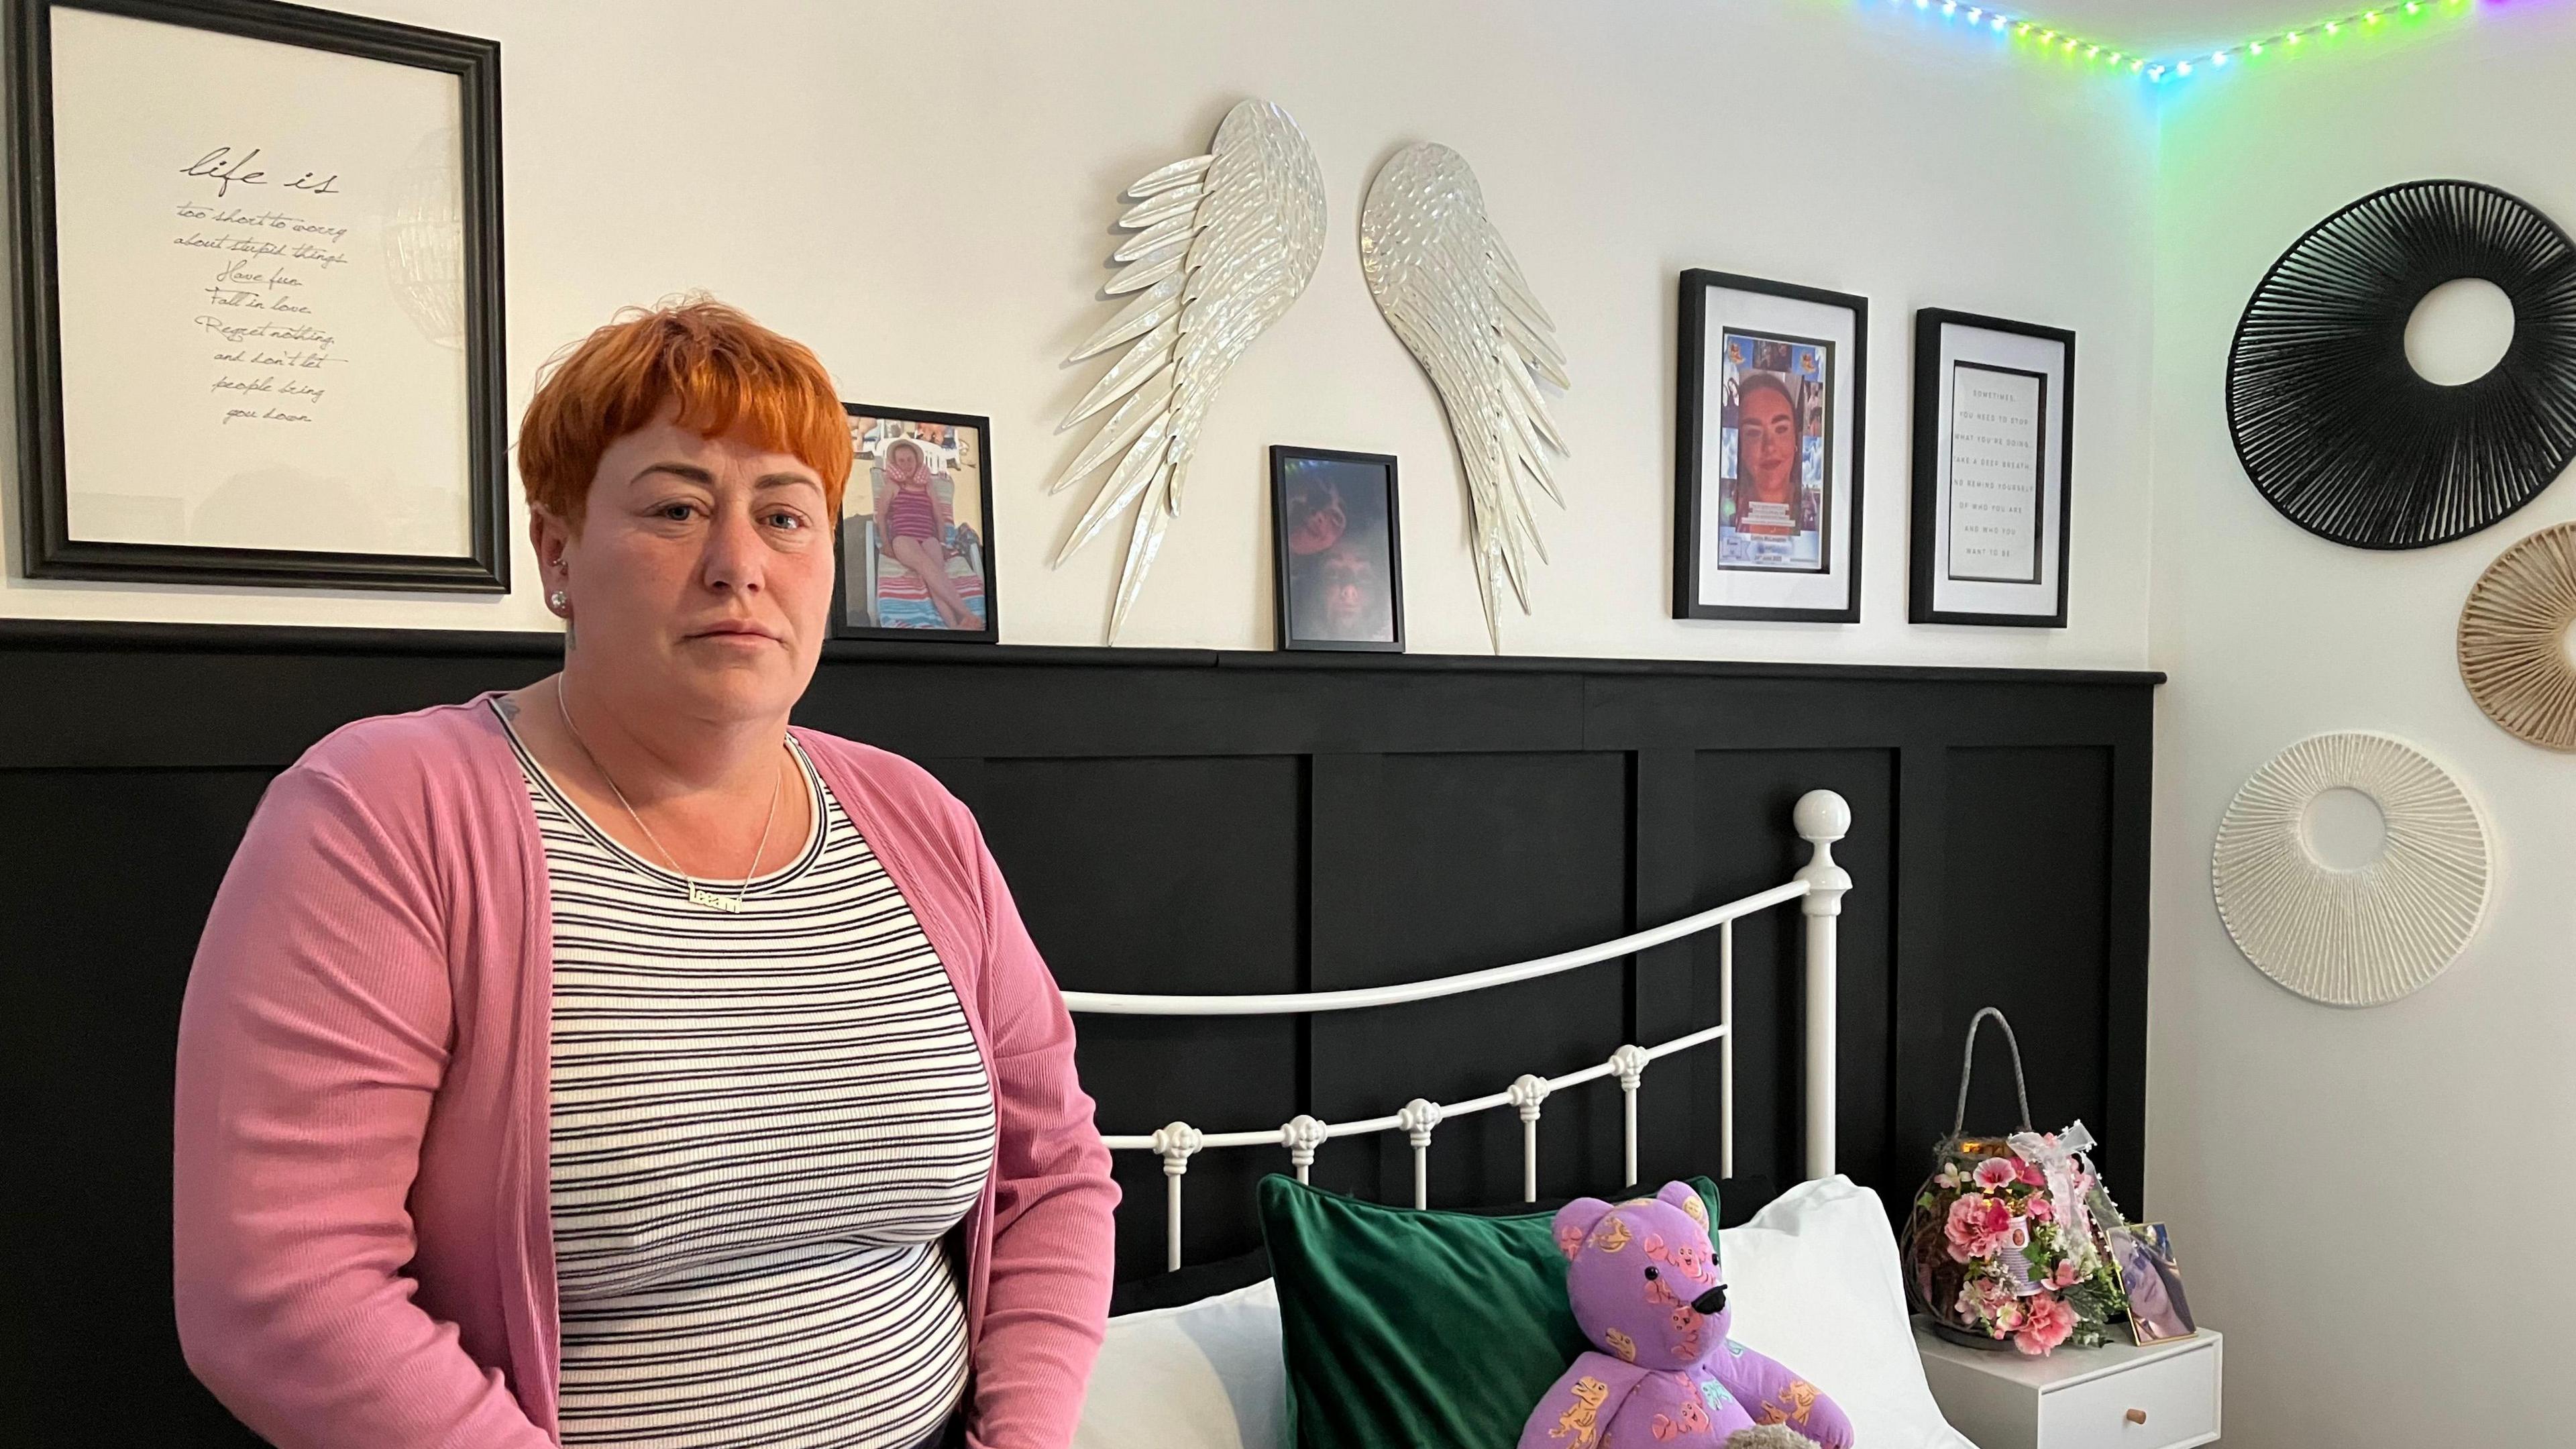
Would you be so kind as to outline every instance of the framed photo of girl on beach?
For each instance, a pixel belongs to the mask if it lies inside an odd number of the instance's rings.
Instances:
[[[1682,274],[1676,500],[1675,618],[1856,622],[1858,618],[1867,313],[1863,297],[1694,269]]]
[[[846,638],[938,639],[954,642],[994,642],[998,637],[990,521],[992,516],[990,425],[985,417],[844,403],[854,448],[853,466],[842,503],[834,635]]]

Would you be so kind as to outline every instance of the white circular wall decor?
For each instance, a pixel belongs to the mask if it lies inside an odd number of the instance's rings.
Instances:
[[[2510,546],[2484,572],[2466,600],[2458,625],[2457,648],[2461,678],[2475,702],[2498,726],[2530,743],[2554,750],[2576,752],[2576,658],[2571,658],[2571,630],[2576,630],[2576,521],[2541,529]]]
[[[2237,946],[2256,967],[2293,993],[2330,1005],[2385,1005],[2424,986],[2449,965],[2475,932],[2489,895],[2493,851],[2484,819],[2460,784],[2420,751],[2390,736],[2366,731],[2311,736],[2281,751],[2246,780],[2223,815],[2213,854],[2213,886],[2220,915]],[[2377,857],[2353,869],[2336,869],[2323,861],[2309,835],[2308,809],[2322,793],[2341,787],[2362,793],[2379,808],[2385,837]]]

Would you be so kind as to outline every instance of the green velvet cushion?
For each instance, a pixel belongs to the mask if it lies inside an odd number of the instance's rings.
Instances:
[[[1343,1198],[1274,1174],[1259,1183],[1257,1201],[1279,1300],[1291,1416],[1299,1449],[1509,1449],[1517,1440],[1531,1409],[1576,1355],[1590,1347],[1568,1309],[1564,1260],[1551,1239],[1552,1210],[1507,1217],[1395,1208]],[[1692,1178],[1715,1220],[1718,1188],[1706,1178]]]

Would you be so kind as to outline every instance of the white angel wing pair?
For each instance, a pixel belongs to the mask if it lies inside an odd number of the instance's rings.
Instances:
[[[1054,492],[1116,461],[1059,553],[1058,564],[1087,543],[1132,502],[1138,506],[1108,631],[1113,641],[1177,508],[1201,419],[1231,362],[1302,294],[1322,255],[1325,202],[1321,169],[1306,139],[1285,111],[1265,101],[1246,100],[1233,107],[1218,129],[1209,153],[1160,168],[1126,188],[1131,205],[1118,224],[1135,232],[1111,256],[1122,268],[1106,289],[1113,295],[1138,294],[1071,356],[1078,361],[1125,343],[1127,350],[1067,417],[1068,427],[1116,403],[1116,409],[1055,482]]]
[[[1108,473],[1056,558],[1061,564],[1131,504],[1138,505],[1107,634],[1114,640],[1176,511],[1200,422],[1230,363],[1302,294],[1321,256],[1325,203],[1320,166],[1294,120],[1274,104],[1247,99],[1228,112],[1207,154],[1159,168],[1128,187],[1120,227],[1133,232],[1111,255],[1121,269],[1106,290],[1136,296],[1071,355],[1075,361],[1124,345],[1127,349],[1068,416],[1067,427],[1116,406],[1056,481],[1054,492],[1107,467]],[[1487,219],[1474,175],[1454,150],[1422,143],[1397,153],[1371,187],[1361,224],[1362,265],[1382,313],[1432,378],[1456,437],[1470,489],[1476,562],[1487,623],[1499,651],[1498,574],[1527,611],[1527,551],[1546,556],[1531,521],[1525,479],[1558,496],[1542,447],[1565,451],[1535,381],[1568,382],[1552,325]]]

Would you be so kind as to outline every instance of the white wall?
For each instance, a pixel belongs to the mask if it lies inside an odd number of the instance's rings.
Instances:
[[[1231,102],[1255,94],[1286,105],[1311,136],[1329,183],[1328,251],[1304,299],[1242,359],[1208,418],[1187,501],[1121,642],[1266,649],[1272,640],[1265,448],[1276,441],[1400,454],[1408,629],[1416,652],[1484,651],[1454,456],[1431,389],[1377,314],[1356,266],[1357,207],[1376,166],[1401,143],[1435,138],[1464,152],[1570,354],[1575,387],[1561,402],[1570,512],[1540,504],[1554,564],[1539,571],[1532,617],[1506,616],[1510,653],[2136,667],[2144,663],[2152,129],[2134,90],[1916,32],[1915,18],[1755,0],[1210,3],[511,4],[490,0],[360,0],[353,8],[499,39],[503,47],[509,361],[514,419],[542,359],[622,306],[701,286],[816,346],[853,400],[987,413],[994,419],[1002,632],[1011,643],[1099,643],[1124,530],[1058,571],[1044,567],[1083,498],[1041,491],[1083,438],[1053,428],[1101,367],[1058,362],[1107,312],[1097,297],[1119,187],[1156,164],[1196,152]],[[1685,266],[1713,266],[1861,293],[1873,301],[1863,623],[1853,626],[1680,623],[1669,619],[1675,278]],[[1913,627],[1903,622],[1912,309],[1936,304],[2069,326],[2080,334],[2071,628],[2061,631]],[[529,586],[507,599],[55,585],[20,578],[12,523],[0,614],[506,628],[548,627]]]
[[[2233,324],[2263,269],[2307,226],[2357,196],[2397,181],[2452,175],[2494,183],[2576,228],[2576,8],[2493,8],[2435,38],[2234,80],[2172,98],[2163,117],[2158,227],[2153,661],[2173,677],[2160,693],[2149,1082],[2151,1205],[2169,1220],[2200,1314],[2228,1330],[2227,1442],[2255,1449],[2576,1442],[2564,1308],[2576,1295],[2576,1259],[2561,1242],[2565,1206],[2576,1197],[2576,759],[2524,745],[2486,721],[2459,685],[2452,636],[2464,594],[2496,553],[2539,526],[2576,517],[2576,483],[2564,479],[2508,520],[2456,543],[2393,555],[2343,548],[2300,532],[2257,497],[2232,455],[2223,423],[2223,367]],[[2209,851],[2220,813],[2242,779],[2278,749],[2313,732],[2380,729],[2414,741],[2466,781],[2487,807],[2501,862],[2486,926],[2448,973],[2403,1002],[2359,1012],[2315,1006],[2271,984],[2236,953],[2210,904]]]

